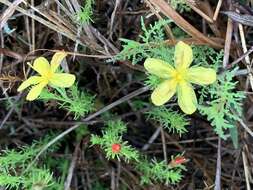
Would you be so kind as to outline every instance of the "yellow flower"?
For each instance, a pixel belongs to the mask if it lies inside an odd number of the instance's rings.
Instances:
[[[34,85],[33,86],[28,94],[26,98],[27,100],[31,101],[37,98],[40,94],[42,90],[45,86],[49,85],[66,88],[72,86],[75,80],[75,75],[64,73],[56,73],[56,71],[59,66],[61,62],[67,55],[65,52],[61,51],[54,54],[54,57],[53,55],[50,65],[46,58],[42,57],[38,57],[34,62],[33,67],[30,63],[29,65],[30,67],[40,74],[40,76],[33,76],[24,81],[19,87],[18,90],[19,92],[23,90],[32,85]]]
[[[193,88],[191,82],[199,85],[207,85],[216,82],[216,74],[215,70],[209,68],[199,67],[189,67],[193,59],[193,55],[191,47],[183,42],[180,41],[176,44],[174,57],[175,67],[171,66],[170,64],[163,61],[159,59],[149,58],[145,60],[144,66],[148,72],[157,76],[164,80],[154,91],[151,96],[152,102],[157,106],[164,105],[176,92],[178,97],[178,103],[183,112],[187,114],[191,114],[196,111],[197,103],[197,99]]]

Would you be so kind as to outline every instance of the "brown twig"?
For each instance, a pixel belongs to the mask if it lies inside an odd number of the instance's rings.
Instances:
[[[228,64],[230,53],[231,41],[232,41],[233,25],[232,20],[229,18],[228,17],[227,26],[226,37],[224,51],[223,66],[223,68],[226,68]]]
[[[216,171],[215,186],[214,190],[221,190],[221,138],[218,139],[218,143],[217,158]]]
[[[0,29],[1,31],[3,27],[6,23],[8,19],[12,16],[15,11],[17,6],[25,0],[16,0],[11,4],[10,4],[8,8],[4,11],[0,18]]]
[[[216,21],[221,7],[223,0],[219,0],[217,4],[213,18],[214,21]]]
[[[246,156],[244,149],[242,152],[243,163],[245,176],[246,182],[246,184],[247,190],[251,190],[249,179],[249,169]]]
[[[210,45],[210,46],[215,48],[216,47],[216,48],[218,47],[214,46],[211,45],[207,42],[199,41],[198,39],[192,38],[184,38],[182,39],[173,41],[171,40],[166,40],[163,42],[167,44],[165,45],[170,45],[168,46],[175,45],[178,41],[182,41],[188,44],[193,45]],[[224,39],[220,38],[213,37],[209,37],[209,39],[216,42],[217,43],[222,44],[226,41]],[[221,48],[218,48],[219,49],[223,49],[223,47],[219,47]]]
[[[67,178],[66,176],[66,180],[64,184],[64,190],[69,190],[70,188],[71,183],[73,175],[73,174],[76,164],[78,158],[78,154],[80,149],[80,142],[82,141],[79,141],[75,147],[75,148],[72,158],[69,168]]]
[[[189,23],[180,15],[167,3],[163,0],[149,0],[151,3],[165,15],[170,18],[182,29],[188,34],[197,40],[201,42],[205,42],[209,45],[217,48],[221,48],[221,44],[219,44],[214,41],[213,41],[204,35]]]
[[[186,1],[186,2],[192,9],[193,10],[198,14],[204,19],[208,22],[211,23],[213,23],[213,19],[210,17],[200,9],[194,5],[194,4],[189,1]]]
[[[253,45],[248,51],[243,54],[238,58],[228,65],[227,64],[227,68],[231,68],[240,62],[244,59],[245,59],[245,57],[250,55],[253,51]]]
[[[166,141],[164,131],[162,127],[161,129],[161,136],[163,149],[164,159],[166,164],[168,164],[167,151]]]

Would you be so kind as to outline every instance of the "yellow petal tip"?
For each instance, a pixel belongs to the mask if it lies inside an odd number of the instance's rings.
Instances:
[[[194,113],[194,111],[195,113],[197,109],[196,108],[192,110],[182,110],[185,114],[190,115]]]
[[[152,64],[152,62],[156,59],[151,58],[147,58],[144,63],[144,67],[145,69],[149,68],[150,64]]]
[[[33,101],[35,99],[31,99],[26,97],[26,100],[29,101]]]
[[[156,106],[160,106],[164,104],[165,103],[161,102],[161,98],[159,94],[158,93],[154,93],[154,91],[151,95],[151,99],[152,103]]]
[[[151,96],[151,99],[152,103],[156,106],[161,106],[165,104],[163,103],[162,103],[158,101],[156,101],[153,97],[153,100]]]

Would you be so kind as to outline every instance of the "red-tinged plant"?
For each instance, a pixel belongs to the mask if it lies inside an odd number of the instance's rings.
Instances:
[[[119,153],[121,149],[121,145],[116,143],[114,144],[112,144],[112,152],[115,153]]]

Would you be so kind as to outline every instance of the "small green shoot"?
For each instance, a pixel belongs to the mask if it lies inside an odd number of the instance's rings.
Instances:
[[[77,20],[81,25],[86,24],[92,22],[93,11],[93,7],[95,3],[95,1],[93,0],[85,0],[84,3],[85,3],[84,7],[81,7],[81,9],[77,14],[76,16]]]
[[[166,106],[159,106],[161,107],[156,107],[147,112],[146,111],[147,118],[148,120],[152,120],[156,121],[162,126],[166,129],[173,133],[177,133],[181,136],[183,134],[187,132],[186,126],[189,125],[189,121],[186,119],[184,115],[165,107]]]
[[[225,71],[219,76],[218,81],[214,84],[208,87],[203,89],[202,94],[202,99],[209,97],[211,97],[211,100],[205,104],[202,100],[202,105],[199,106],[200,114],[207,116],[207,118],[211,123],[215,131],[221,138],[226,139],[225,130],[235,127],[235,123],[239,120],[242,115],[242,104],[245,97],[245,93],[236,90],[236,84],[238,83],[233,80],[235,75],[236,69],[230,71]]]
[[[107,123],[107,127],[103,132],[102,136],[94,135],[91,136],[91,141],[92,145],[100,145],[105,152],[106,154],[107,159],[113,159],[117,158],[119,160],[124,159],[127,163],[131,160],[133,160],[137,161],[139,157],[139,155],[138,151],[133,148],[129,145],[127,141],[123,141],[122,137],[123,133],[125,133],[127,129],[125,124],[122,121],[118,120],[116,121],[110,121]]]
[[[94,97],[89,94],[89,93],[82,91],[82,92],[78,90],[77,85],[74,85],[67,90],[64,88],[57,88],[53,91],[45,90],[43,90],[39,97],[41,100],[48,101],[56,100],[58,105],[62,108],[63,108],[74,114],[74,118],[75,120],[79,118],[84,116],[94,109]]]

